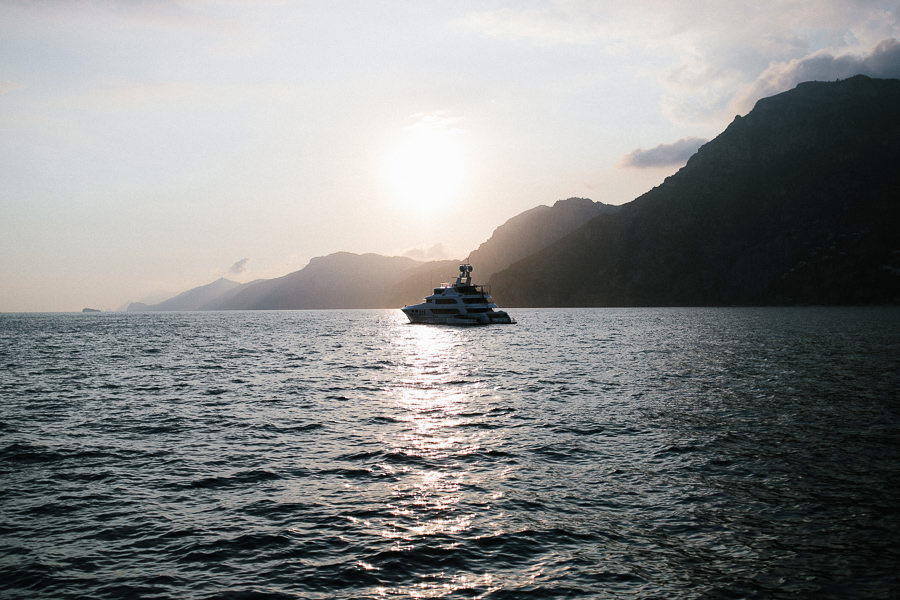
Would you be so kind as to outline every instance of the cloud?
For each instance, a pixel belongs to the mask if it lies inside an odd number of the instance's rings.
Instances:
[[[729,122],[735,113],[734,105],[749,106],[761,96],[784,91],[803,79],[848,77],[858,72],[885,77],[891,72],[892,48],[888,45],[868,54],[881,40],[900,39],[900,9],[896,2],[861,0],[759,0],[751,4],[703,0],[687,3],[641,0],[625,3],[612,0],[549,0],[533,7],[474,10],[456,21],[457,26],[489,39],[538,47],[549,58],[592,60],[601,76],[597,82],[635,77],[655,83],[663,116],[673,123],[695,130],[703,126],[714,132]]]
[[[438,243],[432,246],[420,248],[412,248],[407,250],[402,253],[403,256],[422,261],[439,260],[451,258],[450,254],[443,243]]]
[[[403,129],[409,132],[424,132],[456,135],[462,132],[459,126],[462,118],[449,115],[446,111],[441,110],[437,110],[427,113],[415,113],[408,116]]]
[[[562,44],[591,44],[603,38],[605,33],[604,21],[580,18],[579,10],[574,6],[545,6],[540,9],[511,9],[505,8],[473,12],[456,21],[458,25],[477,32],[487,37],[512,40],[524,40],[539,46],[550,46]]]
[[[0,95],[6,94],[6,93],[17,90],[24,89],[23,85],[10,81],[6,81],[0,80]]]
[[[92,44],[109,44],[112,52],[120,51],[132,44],[142,44],[148,56],[160,56],[166,52],[158,48],[160,36],[165,36],[167,49],[185,54],[204,54],[214,59],[220,58],[255,57],[268,44],[263,25],[271,7],[277,7],[281,0],[262,2],[258,0],[206,0],[201,2],[180,0],[159,0],[152,2],[132,0],[73,0],[66,2],[0,2],[0,21],[18,33],[30,32],[49,40],[55,37],[66,40],[67,46],[77,55],[78,44],[71,40],[90,39]]]
[[[228,270],[229,273],[235,275],[239,275],[245,272],[247,268],[248,258],[242,258],[234,263]]]
[[[788,90],[805,81],[828,81],[848,78],[858,74],[879,78],[900,78],[900,41],[893,39],[887,39],[878,43],[868,54],[860,56],[847,54],[836,56],[828,51],[819,51],[803,58],[772,64],[754,81],[735,97],[731,104],[733,111],[742,114],[748,111],[758,99]]]
[[[638,168],[653,168],[658,167],[681,166],[693,155],[702,144],[707,143],[705,139],[694,137],[680,139],[672,144],[663,144],[647,150],[639,148],[626,155],[621,161],[620,166]]]

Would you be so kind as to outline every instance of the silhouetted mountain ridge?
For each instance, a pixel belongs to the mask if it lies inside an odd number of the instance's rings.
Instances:
[[[157,305],[131,304],[130,311],[161,310],[307,309],[336,308],[391,308],[417,302],[430,292],[431,287],[455,277],[459,260],[421,262],[405,257],[387,257],[375,254],[357,254],[339,252],[327,256],[313,258],[306,267],[279,278],[260,280],[242,285],[232,282],[232,286],[223,286],[222,280],[191,290]],[[557,201],[552,207],[542,205],[511,218],[495,230],[490,238],[472,253],[478,281],[486,281],[493,271],[503,268],[562,237],[599,214],[614,212],[618,207],[578,198]],[[218,296],[210,292],[215,289],[222,291]]]
[[[486,281],[496,272],[546,247],[597,216],[604,214],[613,214],[621,208],[584,198],[570,198],[558,201],[552,207],[542,205],[526,211],[510,219],[494,230],[492,237],[469,254],[469,260],[473,265],[477,266],[479,277]]]
[[[138,303],[133,303],[128,307],[128,311],[181,311],[204,310],[209,303],[221,297],[228,292],[241,286],[240,283],[220,277],[214,282],[188,290],[169,299],[154,305],[149,305]]]
[[[680,171],[612,215],[602,215],[560,240],[491,278],[497,300],[507,306],[574,306],[897,303],[899,299],[900,248],[897,205],[900,182],[900,80],[878,80],[860,76],[833,83],[809,82],[782,94],[760,100],[748,115],[736,118],[721,135],[701,147]]]
[[[897,203],[900,185],[900,80],[880,80],[859,76],[841,82],[805,82],[790,91],[760,100],[749,114],[735,119],[720,136],[702,146],[681,170],[647,193],[620,208],[577,197],[528,210],[508,220],[469,256],[479,282],[489,279],[495,298],[504,306],[576,306],[900,303],[900,251]],[[136,310],[388,308],[418,301],[433,285],[454,276],[457,261],[420,262],[407,258],[341,252],[311,260],[305,268],[279,278],[239,284],[222,279],[153,306],[133,305]]]
[[[301,309],[354,308],[386,307],[390,288],[420,263],[412,259],[404,257],[387,257],[375,254],[358,255],[346,252],[339,252],[327,256],[313,258],[305,268],[276,279],[262,280],[247,286],[232,296],[207,307],[214,309]]]
[[[489,239],[472,252],[467,259],[475,268],[475,280],[481,282],[487,281],[494,272],[501,270],[558,240],[600,214],[612,214],[620,207],[582,198],[570,198],[556,202],[551,206],[541,205],[514,216],[495,229]],[[405,279],[393,287],[390,306],[399,306],[419,302],[432,286],[455,277],[459,260],[428,262],[419,267]]]

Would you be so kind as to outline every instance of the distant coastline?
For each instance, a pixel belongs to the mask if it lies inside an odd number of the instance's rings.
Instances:
[[[750,113],[733,121],[722,134],[702,146],[675,175],[631,202],[616,207],[584,198],[571,198],[525,211],[495,229],[491,237],[464,258],[485,278],[497,303],[507,307],[887,305],[900,304],[900,255],[895,242],[899,225],[893,194],[900,182],[894,162],[900,148],[900,80],[856,76],[838,82],[804,82],[792,90],[760,100]],[[459,261],[418,262],[410,258],[340,252],[312,259],[305,268],[278,278],[241,283],[223,278],[156,304],[131,303],[126,311],[240,310],[394,308],[421,301],[422,290],[453,276]]]

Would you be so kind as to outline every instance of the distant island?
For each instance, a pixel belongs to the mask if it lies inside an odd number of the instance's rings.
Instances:
[[[577,197],[532,209],[508,220],[467,257],[500,305],[514,307],[569,306],[661,306],[839,304],[900,304],[900,130],[900,79],[874,79],[860,75],[838,82],[806,82],[787,92],[760,100],[748,115],[736,118],[723,133],[700,148],[681,170],[647,193],[619,207]],[[432,285],[453,275],[458,261],[419,262],[408,258],[342,252],[313,259],[302,269],[279,278],[241,284],[223,278],[154,305],[131,304],[128,311],[343,308],[393,308],[419,301]]]
[[[83,308],[81,312],[84,313],[97,313],[101,312],[101,310],[93,308]]]

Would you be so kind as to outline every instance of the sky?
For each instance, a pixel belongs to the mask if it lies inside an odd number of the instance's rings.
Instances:
[[[305,266],[311,258],[339,251],[462,259],[504,221],[527,209],[575,196],[613,204],[626,203],[673,175],[702,142],[716,137],[737,115],[747,114],[757,99],[787,90],[804,80],[835,80],[862,73],[878,77],[900,77],[900,2],[872,0],[640,1],[437,1],[119,0],[0,0],[0,312],[117,309],[132,301],[156,301],[224,276],[241,282],[284,275]]]

